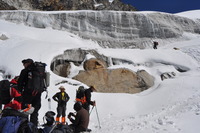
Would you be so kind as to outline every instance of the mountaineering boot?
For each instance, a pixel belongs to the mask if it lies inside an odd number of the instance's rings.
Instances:
[[[66,117],[62,117],[62,121],[61,121],[64,126],[66,121],[65,118]]]
[[[60,122],[60,117],[56,117],[56,124],[59,124]]]
[[[84,130],[86,131],[82,131],[79,133],[89,133],[93,130],[89,129]]]

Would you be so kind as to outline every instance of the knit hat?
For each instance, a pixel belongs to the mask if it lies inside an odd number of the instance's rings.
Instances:
[[[82,107],[82,104],[80,102],[76,102],[74,105],[74,107],[73,107],[75,111],[79,111]]]
[[[33,60],[29,58],[27,59],[22,60],[22,62],[23,64],[28,63],[33,63]]]

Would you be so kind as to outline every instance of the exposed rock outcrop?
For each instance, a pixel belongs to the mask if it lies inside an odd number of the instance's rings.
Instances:
[[[163,80],[173,78],[177,75],[176,74],[175,72],[164,72],[166,73],[162,73],[161,76],[161,80]]]
[[[86,71],[98,69],[106,69],[107,67],[106,61],[105,63],[103,60],[96,59],[94,58],[90,59],[85,61],[83,66]]]
[[[8,5],[10,6],[4,6],[3,10],[7,9],[8,10],[11,8],[9,7],[14,7],[14,9],[21,10],[39,10],[48,11],[67,10],[107,10],[126,11],[133,11],[137,10],[132,6],[127,4],[125,4],[119,0],[115,0],[111,3],[107,0],[1,0],[3,3]]]
[[[107,68],[111,65],[117,65],[123,63],[133,64],[134,66],[133,62],[123,59],[119,59],[115,58],[107,57],[98,53],[97,51],[93,50],[76,49],[72,49],[70,50],[66,50],[63,55],[59,55],[53,59],[51,66],[51,70],[56,74],[63,77],[68,77],[69,74],[74,79],[79,81],[89,86],[93,85],[97,88],[99,92],[125,93],[137,93],[147,89],[152,86],[154,85],[154,77],[150,75],[150,74],[143,70],[136,72],[134,72],[130,70],[125,68],[109,69]],[[78,68],[77,75],[71,75],[70,73],[71,63],[79,67]],[[88,58],[86,58],[89,53],[91,57],[95,57],[93,58],[86,59]],[[80,69],[80,65],[82,69]]]
[[[152,87],[154,84],[154,77],[149,74],[149,73],[144,70],[139,70],[141,71],[137,71],[136,73],[138,76],[139,77],[145,82],[146,89],[147,88]]]
[[[88,86],[93,85],[97,88],[98,92],[102,92],[119,93],[137,93],[147,89],[152,86],[154,82],[154,78],[148,74],[147,74],[144,76],[138,76],[137,73],[136,73],[124,68],[121,68],[117,69],[97,69],[86,71],[82,71],[76,76],[73,79],[77,80],[88,85]]]
[[[109,1],[110,0],[94,0],[96,6],[95,7],[96,10],[108,10],[123,11],[136,11],[137,9],[132,6],[128,4],[124,4],[121,0],[113,0],[111,4]]]
[[[100,54],[94,50],[75,49],[69,49],[71,50],[67,50],[61,55],[56,56],[53,60],[52,58],[51,69],[51,70],[56,74],[60,76],[64,75],[58,72],[60,72],[63,71],[59,69],[66,68],[65,65],[66,64],[71,65],[68,63],[72,62],[74,65],[79,66],[80,66],[82,62],[83,63],[85,59],[87,54],[90,54],[94,56],[95,58],[100,59],[101,59],[101,62],[105,62],[104,66],[108,66],[108,64],[110,64],[109,58],[105,56]],[[87,64],[85,64],[85,68],[87,69],[91,69],[89,68],[87,68]],[[69,73],[70,72],[65,72],[68,73],[67,75],[69,75]],[[98,60],[97,62],[99,62]],[[63,74],[65,75],[67,74]],[[62,66],[63,65],[65,66]]]
[[[70,73],[71,66],[70,63],[66,62],[67,63],[57,65],[54,70],[53,72],[58,75],[64,77],[68,77],[68,76]]]
[[[90,49],[92,50],[86,50],[82,49],[78,48],[80,49],[71,49],[64,51],[64,53],[60,55],[59,55],[52,59],[51,68],[52,71],[56,74],[60,76],[66,77],[70,74],[69,69],[66,69],[66,64],[70,68],[69,66],[71,65],[70,62],[74,64],[75,66],[79,66],[84,62],[83,67],[84,67],[85,70],[92,70],[96,68],[106,68],[113,65],[118,65],[122,63],[130,64],[134,64],[133,62],[128,60],[122,59],[117,58],[107,57],[101,54],[100,55],[97,51]],[[87,55],[93,55],[94,59],[87,60],[84,63],[85,58],[86,59]],[[63,71],[63,69],[64,67],[65,71]],[[64,72],[65,72],[65,74],[63,73]],[[65,76],[63,76],[64,74]],[[66,71],[67,70],[69,71]]]
[[[17,9],[13,6],[11,6],[5,2],[1,0],[0,1],[0,10],[15,10]]]

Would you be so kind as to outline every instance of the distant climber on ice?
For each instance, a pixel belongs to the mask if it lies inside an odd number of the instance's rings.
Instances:
[[[158,44],[159,45],[157,41],[153,41],[153,45],[154,43],[153,48],[156,49],[157,49]]]

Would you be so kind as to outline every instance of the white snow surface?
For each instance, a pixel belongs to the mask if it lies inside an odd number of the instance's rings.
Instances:
[[[187,11],[179,13],[174,14],[182,17],[187,17],[191,19],[200,19],[200,10],[190,10],[192,11]]]
[[[130,60],[138,65],[132,65],[122,64],[117,66],[113,66],[110,68],[118,68],[122,67],[135,71],[144,69],[145,70],[155,77],[155,85],[147,90],[137,94],[115,93],[104,93],[94,92],[91,99],[96,101],[97,105],[91,113],[89,127],[95,133],[198,133],[200,129],[200,74],[199,64],[200,60],[200,36],[198,35],[190,34],[195,38],[188,41],[182,41],[161,46],[156,50],[150,48],[141,50],[139,49],[104,49],[98,46],[98,44],[90,40],[85,40],[73,34],[63,31],[52,30],[51,28],[43,29],[27,27],[21,24],[14,24],[0,19],[0,36],[4,34],[10,39],[6,40],[0,40],[0,69],[4,69],[5,71],[13,76],[18,75],[23,67],[21,61],[26,58],[31,58],[36,61],[41,61],[47,63],[47,69],[51,74],[51,80],[49,89],[49,99],[57,92],[60,85],[65,86],[66,90],[70,97],[67,107],[67,114],[73,111],[73,106],[75,98],[75,93],[78,86],[72,85],[73,84],[84,85],[79,82],[68,78],[63,78],[56,75],[50,71],[51,60],[56,56],[63,53],[67,49],[79,48],[90,49],[95,49],[99,52],[107,56]],[[56,111],[57,104],[52,100],[50,107],[44,93],[42,96],[42,106],[39,112],[39,118],[41,125],[43,122],[42,118],[48,110]],[[172,79],[160,80],[160,74],[166,72],[175,72],[176,76]],[[186,69],[188,72],[180,72],[175,69],[176,66]],[[64,80],[65,80],[72,84],[63,83],[58,86],[54,85]],[[96,111],[98,112],[100,123],[98,121]],[[174,47],[179,48],[179,50],[173,50]],[[72,71],[76,71],[75,66]],[[0,79],[2,79],[2,74],[0,74]],[[66,121],[70,124],[69,120]]]

